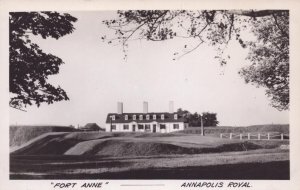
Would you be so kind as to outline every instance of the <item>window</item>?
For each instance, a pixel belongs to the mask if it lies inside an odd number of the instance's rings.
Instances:
[[[161,115],[161,120],[164,120],[164,114]]]
[[[143,115],[140,115],[139,118],[139,120],[143,120]]]
[[[128,120],[128,115],[125,115],[125,120]]]
[[[173,129],[179,129],[179,124],[173,124]]]
[[[138,126],[139,131],[140,130],[144,129],[144,126],[140,124]]]
[[[150,118],[150,116],[148,115],[146,115],[146,120],[149,120]]]
[[[160,129],[166,129],[166,125],[164,124],[160,124]]]
[[[151,129],[150,124],[146,124],[145,127],[146,132],[147,131],[150,131]]]
[[[116,125],[111,125],[111,130],[116,130]]]
[[[153,119],[156,120],[156,115],[153,115]]]
[[[136,115],[133,115],[133,120],[136,120]]]
[[[112,115],[111,118],[111,120],[115,120],[115,115]]]
[[[123,128],[125,130],[129,130],[129,125],[126,124],[126,126],[124,123]]]
[[[177,120],[178,119],[178,115],[176,114],[174,114],[174,119]]]

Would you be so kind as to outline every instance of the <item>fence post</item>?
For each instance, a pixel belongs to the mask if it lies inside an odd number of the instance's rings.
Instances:
[[[222,132],[220,135],[220,138],[222,138]]]
[[[282,137],[284,137],[282,132],[281,136],[281,140],[285,139]]]
[[[250,133],[248,133],[248,140],[250,140]]]
[[[260,133],[258,133],[258,140],[260,140]]]
[[[240,134],[240,140],[242,140],[242,134]]]
[[[232,133],[230,133],[230,139],[232,139]]]
[[[267,135],[268,140],[270,140],[270,134],[268,132]]]

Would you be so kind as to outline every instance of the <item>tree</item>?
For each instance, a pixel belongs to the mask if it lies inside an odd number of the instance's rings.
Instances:
[[[252,63],[251,65],[242,69],[240,73],[245,79],[246,83],[252,83],[257,85],[266,87],[266,94],[271,100],[271,104],[276,108],[280,110],[287,110],[289,107],[289,18],[288,12],[283,12],[280,14],[273,14],[269,17],[262,18],[254,23],[252,30],[258,39],[256,43],[250,42],[250,50],[248,58]]]
[[[201,118],[200,113],[199,115],[196,111],[193,115],[192,113],[188,119],[188,122],[189,126],[201,126]]]
[[[207,126],[214,127],[218,125],[219,123],[219,121],[217,119],[217,115],[216,113],[204,112],[203,114],[202,112],[203,122],[203,126]]]
[[[285,110],[289,109],[289,11],[285,10],[207,10],[198,11],[176,10],[130,10],[126,11],[117,11],[118,18],[102,21],[107,27],[115,31],[114,36],[112,37],[103,36],[102,39],[110,44],[113,43],[118,43],[122,45],[125,58],[127,57],[127,50],[129,41],[134,40],[162,41],[177,38],[182,38],[193,39],[198,43],[194,46],[184,45],[182,53],[174,52],[175,60],[195,50],[203,43],[207,43],[215,48],[217,53],[215,58],[218,59],[221,65],[225,65],[230,57],[229,55],[225,55],[224,51],[227,47],[230,41],[237,40],[240,44],[242,48],[249,48],[249,54],[248,59],[251,63],[251,65],[241,70],[240,75],[244,78],[246,83],[250,83],[267,88],[266,93],[271,99],[271,105],[280,110]],[[249,33],[253,35],[253,40],[247,37]]]
[[[189,111],[185,110],[184,110],[181,108],[180,107],[177,111],[178,114],[182,116],[183,116],[184,120],[185,118],[184,122],[188,123],[188,119],[191,115],[191,113]]]
[[[217,119],[217,115],[216,113],[204,112],[201,114],[199,114],[196,112],[193,114],[186,110],[179,108],[177,111],[178,114],[183,116],[185,119],[185,123],[186,121],[189,125],[190,126],[194,127],[201,126],[201,116],[202,118],[204,127],[208,127],[217,126],[219,122]]]
[[[9,103],[11,107],[23,110],[28,105],[36,104],[38,106],[44,102],[51,104],[55,102],[69,99],[65,91],[60,86],[56,87],[53,86],[47,82],[48,76],[58,74],[59,72],[59,66],[64,63],[59,57],[43,52],[37,44],[31,42],[30,35],[39,35],[45,39],[49,37],[57,39],[74,31],[73,23],[78,19],[68,14],[63,14],[55,12],[10,12],[9,17],[9,75],[9,87],[11,98]]]

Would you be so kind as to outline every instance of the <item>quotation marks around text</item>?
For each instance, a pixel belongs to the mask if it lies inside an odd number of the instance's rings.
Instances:
[[[79,183],[57,183],[51,182],[51,186],[53,186],[53,188],[58,189],[69,189],[77,187],[84,188],[100,188],[104,187],[104,186],[109,184],[109,182],[92,182],[77,184]]]

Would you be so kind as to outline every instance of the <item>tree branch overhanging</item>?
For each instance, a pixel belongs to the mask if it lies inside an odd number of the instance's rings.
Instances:
[[[216,58],[220,60],[221,65],[226,64],[223,53],[230,41],[234,39],[238,41],[243,48],[249,47],[249,59],[252,64],[250,69],[245,69],[242,76],[247,81],[255,83],[259,86],[266,86],[270,89],[266,92],[272,99],[272,104],[279,109],[287,109],[289,104],[289,100],[287,96],[288,90],[283,91],[271,89],[272,85],[267,85],[265,81],[258,81],[254,78],[258,76],[263,77],[273,76],[271,78],[276,79],[277,71],[282,71],[279,76],[288,79],[290,71],[281,69],[283,63],[287,68],[289,64],[289,14],[288,10],[202,10],[204,11],[170,10],[166,15],[166,11],[154,10],[147,11],[143,10],[141,11],[119,11],[119,18],[113,21],[117,26],[126,25],[126,27],[119,27],[119,32],[115,35],[119,35],[117,40],[124,48],[128,46],[128,41],[135,34],[134,39],[144,39],[152,41],[161,41],[175,38],[192,39],[202,39],[198,44],[178,57],[178,53],[175,53],[177,59],[194,51],[205,41],[216,49]],[[249,39],[245,38],[243,32],[250,32],[252,33],[255,39]],[[278,51],[280,51],[280,64],[274,59],[278,59]],[[285,80],[285,86],[288,86],[289,80]],[[106,23],[109,29],[112,24]],[[126,31],[129,27],[131,32]],[[275,67],[270,70],[270,66]],[[271,81],[271,83],[276,83],[276,81]],[[263,46],[264,50],[259,49]]]

